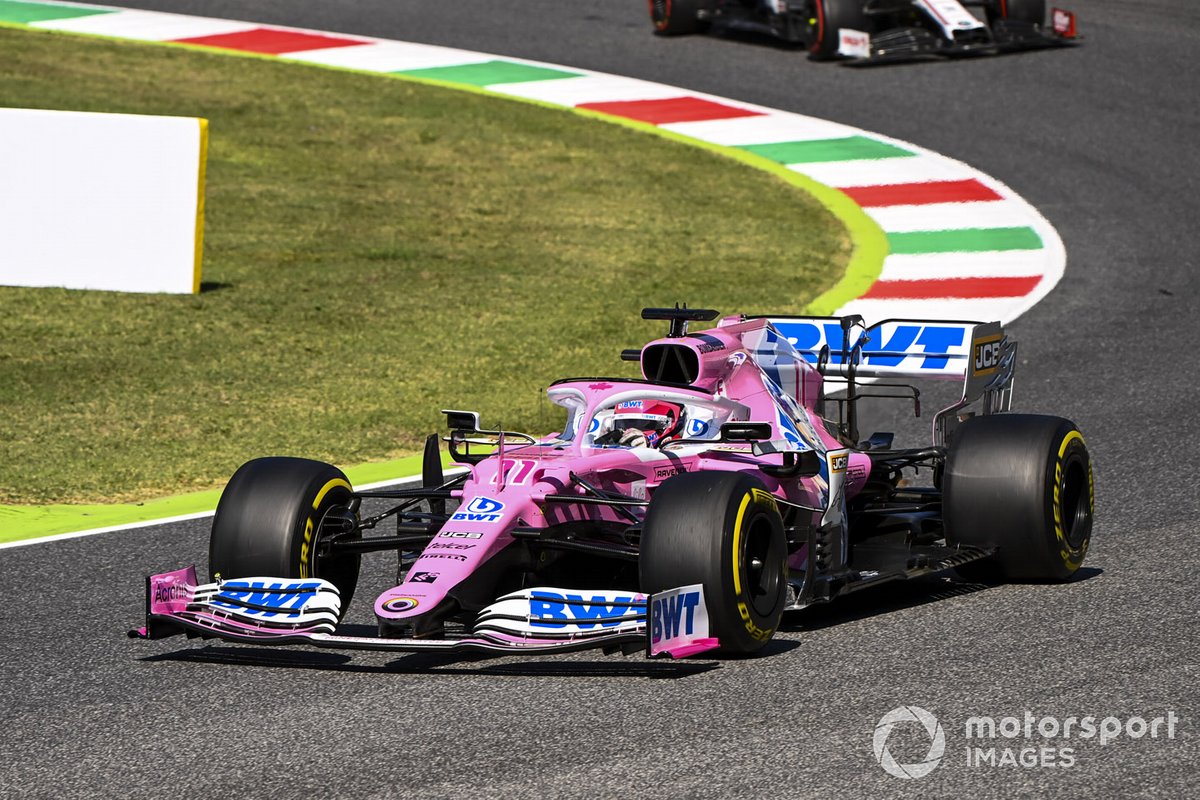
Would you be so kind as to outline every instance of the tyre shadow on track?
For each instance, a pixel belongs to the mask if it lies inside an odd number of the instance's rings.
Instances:
[[[836,599],[831,603],[812,606],[799,612],[791,612],[784,617],[780,630],[786,632],[813,631],[950,599],[974,594],[997,586],[942,576],[931,576],[907,581],[898,581]],[[1083,567],[1066,583],[1070,585],[1102,575],[1103,569]]]
[[[721,40],[744,45],[789,52],[794,52],[804,56],[807,51],[806,47],[798,43],[790,42],[769,34],[725,28],[707,33],[706,38],[716,40]]]

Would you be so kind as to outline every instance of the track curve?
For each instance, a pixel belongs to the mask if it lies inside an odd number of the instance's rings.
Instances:
[[[120,4],[462,47],[646,78],[843,122],[923,145],[981,168],[1028,198],[1058,228],[1069,254],[1066,276],[1050,296],[1011,327],[1023,344],[1016,406],[1075,418],[1089,439],[1097,470],[1098,522],[1086,579],[1064,586],[978,588],[936,582],[867,594],[798,618],[763,660],[666,664],[582,656],[537,661],[436,662],[414,657],[293,653],[165,642],[139,646],[117,638],[140,612],[137,586],[145,573],[205,558],[206,524],[186,523],[5,551],[0,567],[5,613],[2,749],[10,768],[0,779],[0,794],[25,796],[202,794],[396,796],[830,795],[834,793],[1186,795],[1197,782],[1199,641],[1192,541],[1198,508],[1188,446],[1200,432],[1194,407],[1196,258],[1185,238],[1196,217],[1198,78],[1181,69],[1200,40],[1200,12],[1183,0],[1131,4],[1098,0],[1075,4],[1089,42],[1078,50],[871,70],[849,70],[809,63],[797,52],[746,39],[653,39],[640,0],[583,4],[552,0],[433,2],[144,1]],[[970,715],[1018,716],[1025,710],[1047,716],[1179,716],[1174,739],[1074,740],[1074,767],[968,767],[961,723]],[[926,778],[902,782],[876,766],[871,734],[885,712],[910,703],[933,711],[946,727],[946,760]],[[927,743],[890,741],[896,756]]]

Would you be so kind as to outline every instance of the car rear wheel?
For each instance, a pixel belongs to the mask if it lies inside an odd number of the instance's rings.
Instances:
[[[1004,19],[1040,25],[1044,24],[1046,15],[1045,0],[989,0],[985,8],[989,25],[999,19]]]
[[[787,578],[787,548],[781,516],[774,498],[756,478],[741,473],[701,472],[681,474],[665,482],[654,492],[643,528],[639,568],[642,591],[648,594],[687,585],[703,584],[711,635],[719,639],[722,654],[750,654],[762,648],[776,631],[785,605]]]
[[[319,557],[317,540],[323,519],[331,509],[347,506],[352,496],[352,488],[344,473],[329,464],[300,458],[270,457],[249,461],[237,470],[222,493],[213,522],[209,552],[210,573],[225,579],[256,576],[290,578],[323,578],[338,587],[343,615],[348,607],[358,579],[360,556]]]
[[[713,6],[712,0],[648,0],[650,15],[656,34],[666,36],[692,34],[702,30],[708,25],[699,19],[701,10],[711,10]]]
[[[1002,414],[977,417],[965,421],[956,431],[946,461],[943,479],[943,512],[947,543],[997,549],[993,556],[958,568],[962,576],[978,580],[1062,581],[1071,577],[1082,563],[1090,543],[1093,518],[1093,486],[1090,456],[1082,435],[1072,422],[1058,417],[1033,415]]]
[[[867,17],[863,10],[864,6],[863,0],[811,0],[809,23],[808,49],[813,60],[827,60],[837,57],[840,42],[839,29],[847,29],[869,32],[869,25]]]

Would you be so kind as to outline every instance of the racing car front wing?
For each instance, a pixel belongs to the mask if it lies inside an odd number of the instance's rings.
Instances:
[[[663,656],[682,658],[718,648],[718,640],[711,637],[702,585],[679,587],[647,596],[636,593],[584,592],[538,587],[507,594],[480,612],[469,636],[456,639],[429,639],[347,636],[336,633],[341,604],[337,588],[327,581],[256,577],[199,584],[195,566],[146,578],[146,625],[130,632],[132,638],[157,639],[178,634],[258,645],[304,645],[324,648],[419,652],[487,652],[511,654],[557,653],[599,648],[628,653],[644,651],[648,657]]]
[[[847,59],[844,63],[850,66],[872,65],[896,61],[905,61],[923,57],[947,57],[1003,53],[1078,45],[1081,41],[1073,13],[1055,8],[1052,12],[1051,27],[1046,27],[1019,20],[997,19],[988,28],[980,23],[960,30],[937,31],[926,27],[897,27],[871,33],[846,29],[839,30],[839,54]]]

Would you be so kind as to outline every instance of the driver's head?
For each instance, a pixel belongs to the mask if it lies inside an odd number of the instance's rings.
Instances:
[[[612,430],[623,432],[631,430],[639,430],[644,436],[649,447],[656,447],[683,428],[683,407],[677,404],[658,400],[633,400],[618,403],[614,410],[611,420]]]

